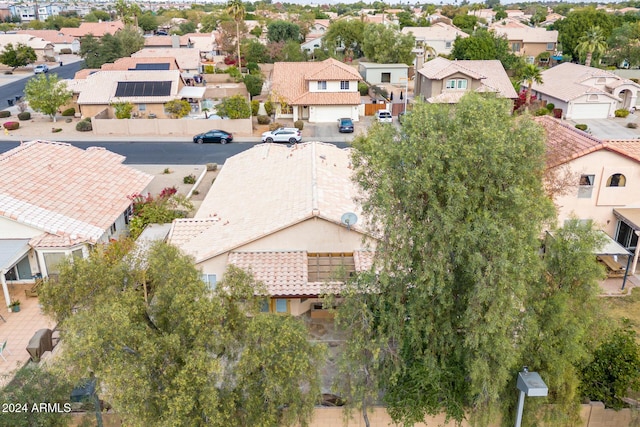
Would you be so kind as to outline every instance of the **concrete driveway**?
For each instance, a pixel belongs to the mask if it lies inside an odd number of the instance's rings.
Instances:
[[[595,137],[601,139],[635,139],[640,138],[640,117],[635,114],[631,114],[625,118],[595,119],[567,120],[566,122],[571,124],[573,126],[579,123],[588,125],[588,131]],[[626,127],[628,123],[636,123],[639,127],[635,129]]]

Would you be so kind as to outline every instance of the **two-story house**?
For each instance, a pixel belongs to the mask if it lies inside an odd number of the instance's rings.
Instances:
[[[350,118],[355,121],[359,121],[359,108],[361,101],[357,83],[363,79],[356,69],[332,58],[319,62],[281,62],[275,63],[272,71],[271,94],[271,101],[276,103],[276,118],[291,118],[295,121],[301,119],[311,122],[335,122],[340,118]]]
[[[547,52],[551,55],[555,54],[557,50],[558,36],[558,31],[542,28],[522,27],[518,28],[506,27],[500,25],[496,25],[492,28],[496,35],[507,38],[513,54],[523,56],[528,63],[534,63],[536,57],[543,52]]]
[[[458,28],[443,22],[437,22],[429,27],[405,27],[401,30],[403,34],[412,34],[415,38],[415,48],[414,53],[423,53],[426,59],[440,55],[450,55],[456,38],[467,38],[469,35]]]
[[[416,73],[414,94],[431,103],[457,103],[464,94],[471,91],[480,92],[492,92],[498,94],[498,96],[515,100],[518,96],[504,68],[499,60],[460,60],[452,61],[442,57],[438,57],[428,62]]]

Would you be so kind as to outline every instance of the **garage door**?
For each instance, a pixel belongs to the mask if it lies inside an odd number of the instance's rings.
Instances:
[[[358,118],[352,117],[352,113],[354,110],[353,106],[312,106],[310,111],[309,122],[324,123],[334,123],[340,118],[349,118],[356,119]]]
[[[585,103],[572,103],[572,109],[571,116],[566,118],[575,119],[597,119],[608,118],[611,104]]]

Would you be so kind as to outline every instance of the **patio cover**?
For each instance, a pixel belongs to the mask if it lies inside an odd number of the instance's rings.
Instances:
[[[7,270],[14,266],[16,262],[20,260],[30,250],[29,243],[30,239],[0,239],[0,281],[7,307],[10,303],[10,296],[5,278],[5,274]]]
[[[614,209],[613,211],[615,216],[620,220],[624,222],[628,225],[635,230],[640,230],[640,208],[623,208],[619,209]]]
[[[196,86],[184,86],[177,95],[182,98],[202,99],[206,90],[206,87]]]
[[[599,255],[615,255],[628,256],[632,255],[631,253],[616,241],[604,232],[605,231],[600,230],[599,233],[607,239],[603,246],[594,250],[594,254]]]

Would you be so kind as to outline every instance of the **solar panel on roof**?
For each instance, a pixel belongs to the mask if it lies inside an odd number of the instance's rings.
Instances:
[[[171,81],[136,81],[134,82],[118,82],[115,95],[117,97],[129,97],[152,96],[169,96],[171,92]]]
[[[168,63],[139,63],[137,64],[136,65],[135,70],[169,70],[170,68],[170,64]]]

